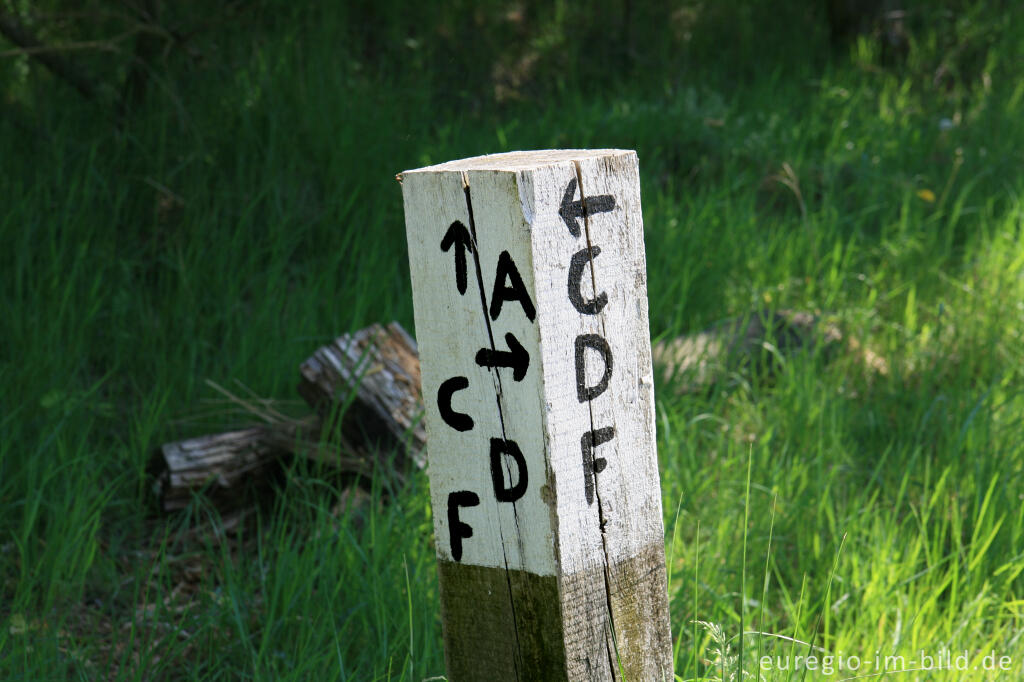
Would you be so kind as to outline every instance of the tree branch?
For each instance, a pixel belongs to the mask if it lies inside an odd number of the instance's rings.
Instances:
[[[0,34],[16,45],[23,49],[28,56],[37,61],[57,77],[76,89],[82,95],[88,99],[94,99],[96,91],[95,85],[84,75],[78,72],[75,67],[53,51],[45,46],[25,27],[13,16],[5,12],[0,12]]]

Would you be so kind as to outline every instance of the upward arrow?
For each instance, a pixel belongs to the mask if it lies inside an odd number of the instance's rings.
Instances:
[[[616,205],[614,197],[610,195],[599,195],[574,201],[578,185],[577,178],[572,178],[565,191],[558,213],[573,237],[580,237],[580,230],[578,222],[579,218],[593,215],[602,212],[612,211]]]
[[[456,284],[460,295],[464,295],[467,289],[467,269],[466,252],[473,250],[470,233],[464,224],[457,220],[451,223],[442,240],[440,246],[443,252],[447,252],[455,245],[455,254]]]

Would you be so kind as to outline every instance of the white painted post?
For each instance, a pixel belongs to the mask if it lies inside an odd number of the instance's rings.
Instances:
[[[560,150],[509,153],[455,161],[401,173],[426,417],[428,462],[438,561],[448,677],[452,682],[513,680],[650,681],[672,679],[662,510],[656,449],[643,230],[636,153],[622,150]]]

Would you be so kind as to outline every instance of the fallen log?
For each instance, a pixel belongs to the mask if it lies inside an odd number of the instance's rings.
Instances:
[[[421,394],[419,358],[415,341],[396,321],[384,327],[378,324],[339,337],[329,344],[320,348],[300,366],[301,379],[297,391],[317,412],[332,433],[336,430],[337,418],[341,415],[340,432],[349,441],[376,447],[383,451],[403,452],[419,469],[425,466],[425,428],[422,422],[423,407]]]
[[[214,502],[224,502],[235,492],[238,482],[244,477],[261,477],[280,456],[288,451],[286,441],[295,438],[298,426],[294,424],[281,425],[262,425],[216,434],[211,434],[164,444],[157,453],[152,466],[155,477],[154,489],[162,509],[168,511],[183,508],[190,502],[194,493],[205,491]]]
[[[298,391],[317,412],[300,420],[288,419],[275,411],[263,409],[257,401],[237,397],[214,384],[210,384],[241,408],[266,422],[222,433],[210,434],[164,444],[156,453],[150,467],[160,507],[165,511],[184,508],[197,492],[203,492],[213,503],[223,507],[231,506],[244,481],[267,479],[270,471],[283,457],[295,455],[320,462],[338,471],[367,477],[386,464],[389,476],[401,481],[407,470],[402,460],[411,461],[421,469],[425,464],[425,430],[420,421],[423,408],[420,393],[419,361],[415,341],[395,322],[385,328],[378,324],[340,337],[319,349],[300,366],[301,381]],[[400,462],[383,462],[382,453],[396,453]]]
[[[202,492],[211,502],[223,508],[233,505],[244,480],[262,480],[268,478],[271,470],[285,457],[300,456],[323,463],[340,472],[362,476],[372,475],[375,460],[369,449],[346,440],[330,443],[322,441],[322,425],[318,416],[311,415],[303,419],[263,424],[226,432],[206,435],[164,444],[156,453],[150,470],[154,478],[154,489],[161,508],[164,512],[184,508],[196,493]]]

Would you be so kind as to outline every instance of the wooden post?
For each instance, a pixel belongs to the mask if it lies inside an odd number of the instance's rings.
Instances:
[[[656,448],[643,229],[636,153],[622,150],[563,150],[510,153],[451,162],[401,173],[426,417],[428,462],[439,571],[448,678],[454,682],[520,680],[651,681],[672,679],[662,509]]]

